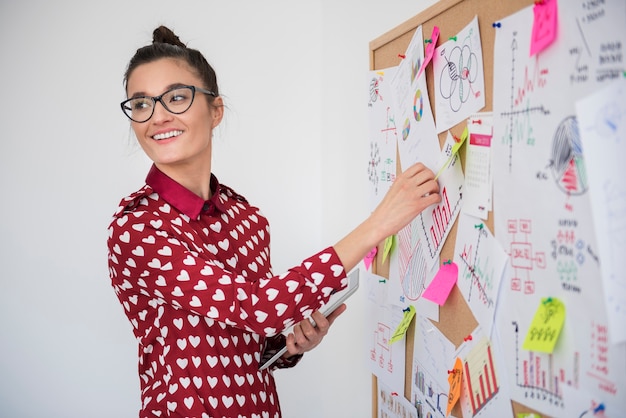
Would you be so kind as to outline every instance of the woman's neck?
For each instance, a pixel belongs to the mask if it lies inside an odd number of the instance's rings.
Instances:
[[[189,190],[203,199],[208,200],[211,196],[211,190],[210,186],[211,176],[211,171],[210,166],[201,168],[194,168],[177,166],[173,167],[169,165],[163,165],[155,164],[159,170]]]

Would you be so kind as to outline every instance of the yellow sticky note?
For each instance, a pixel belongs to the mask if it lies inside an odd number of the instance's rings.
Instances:
[[[447,411],[446,416],[448,416],[455,405],[459,399],[461,395],[461,385],[462,381],[463,367],[461,359],[457,357],[454,365],[453,370],[449,371],[448,377],[449,385],[449,391],[448,398]]]
[[[395,235],[392,235],[385,240],[383,251],[383,258],[382,262],[384,263],[387,257],[391,252],[394,246],[395,240]]]
[[[402,320],[394,332],[394,333],[390,340],[390,344],[391,344],[403,338],[416,312],[414,306],[410,305],[408,309],[404,310],[404,315]]]
[[[442,172],[448,167],[453,159],[457,154],[460,148],[465,142],[469,135],[467,125],[458,141],[452,147],[451,152],[449,157],[443,165],[435,176],[435,181],[439,177]]]
[[[564,323],[566,310],[564,305],[558,298],[543,298],[535,314],[525,338],[523,345],[524,350],[537,351],[547,353],[552,353],[556,344]]]

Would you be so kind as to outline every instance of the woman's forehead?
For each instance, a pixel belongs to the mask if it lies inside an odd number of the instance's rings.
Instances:
[[[170,58],[163,58],[151,62],[142,64],[136,67],[129,76],[127,86],[127,92],[129,96],[139,93],[154,95],[160,94],[171,85],[180,84],[195,85],[199,84],[199,79],[186,62],[178,59]]]

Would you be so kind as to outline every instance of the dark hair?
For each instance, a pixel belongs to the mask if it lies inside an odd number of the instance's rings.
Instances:
[[[128,66],[124,75],[124,87],[127,87],[128,80],[133,71],[140,65],[148,63],[164,58],[171,58],[180,60],[186,63],[201,79],[204,84],[203,87],[215,93],[216,97],[220,95],[217,83],[217,77],[215,71],[199,51],[188,47],[180,41],[179,37],[171,30],[164,26],[159,26],[153,32],[153,40],[152,44],[139,48],[129,62]],[[207,96],[212,100],[215,98],[211,96]]]

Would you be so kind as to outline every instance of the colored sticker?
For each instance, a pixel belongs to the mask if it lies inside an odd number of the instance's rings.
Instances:
[[[436,303],[441,306],[444,305],[453,287],[456,283],[458,278],[458,266],[452,262],[443,264],[431,282],[422,295],[422,297]]]
[[[455,405],[459,399],[461,394],[462,370],[462,363],[461,359],[457,356],[453,370],[449,371],[448,378],[449,385],[449,389],[447,411],[446,416],[448,416]]]
[[[416,312],[414,306],[410,305],[407,309],[404,310],[404,314],[402,320],[394,332],[390,340],[390,344],[391,344],[403,338]]]
[[[534,15],[530,51],[530,55],[532,56],[542,51],[556,39],[558,26],[558,13],[557,0],[544,0],[535,4],[533,9]]]
[[[375,247],[365,256],[364,261],[365,266],[366,270],[369,270],[377,253],[377,247]]]
[[[553,352],[555,346],[563,326],[566,312],[564,304],[558,298],[543,298],[535,314],[525,338],[523,346],[525,350],[544,352],[549,354]]]

